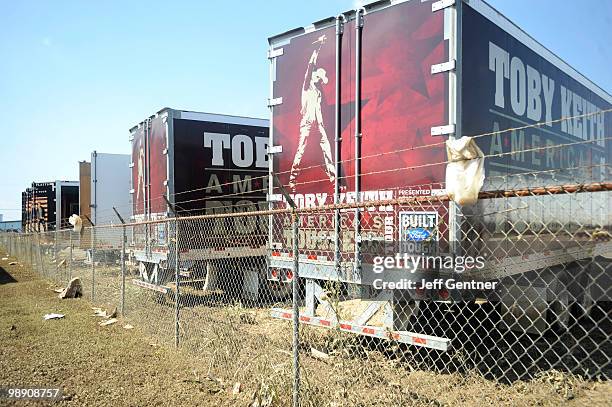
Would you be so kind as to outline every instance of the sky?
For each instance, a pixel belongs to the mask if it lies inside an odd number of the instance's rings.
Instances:
[[[129,154],[128,128],[164,107],[267,118],[268,76],[267,37],[355,8],[356,0],[280,0],[216,1],[208,0],[168,1],[0,0],[0,123],[0,212],[6,220],[20,219],[21,192],[34,181],[40,182],[59,179],[78,180],[78,161],[89,160],[91,151]],[[490,0],[492,5],[552,51],[608,92],[612,94],[612,48],[612,1],[508,0]]]

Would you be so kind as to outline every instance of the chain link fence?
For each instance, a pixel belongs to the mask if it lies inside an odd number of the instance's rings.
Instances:
[[[270,210],[172,218],[145,222],[31,234],[1,234],[1,243],[11,254],[60,286],[79,276],[86,298],[99,307],[116,308],[129,321],[159,343],[179,346],[201,357],[209,375],[254,389],[253,406],[288,405],[295,396],[301,405],[441,405],[466,403],[454,390],[471,381],[484,391],[520,381],[543,380],[555,371],[590,379],[608,380],[612,374],[611,259],[610,223],[612,183],[569,183],[545,173],[511,177],[490,178],[476,205],[459,207],[443,195],[405,195],[400,198],[316,207],[288,208],[287,202],[270,203]],[[434,373],[446,379],[432,387]]]

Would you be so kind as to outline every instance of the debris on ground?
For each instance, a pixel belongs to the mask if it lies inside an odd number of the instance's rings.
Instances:
[[[93,315],[97,317],[101,317],[109,319],[112,318],[116,318],[118,313],[117,314],[117,309],[116,307],[109,313],[105,310],[99,307],[91,307],[94,312],[94,314]]]
[[[57,288],[52,290],[55,291],[53,292],[59,293],[63,292],[63,288]]]
[[[330,357],[328,354],[311,347],[311,356],[316,359],[322,360],[326,360],[330,358]]]
[[[64,259],[58,263],[57,266],[58,270],[61,266],[64,266],[66,262],[66,259]]]
[[[210,375],[207,375],[206,378],[206,380],[210,381],[219,385],[222,386],[224,385],[224,381],[220,378],[215,377]]]
[[[131,324],[127,324],[123,326],[124,329],[129,330],[133,329],[134,328]]]
[[[101,326],[105,326],[113,324],[117,322],[118,320],[116,318],[112,318],[105,321],[100,322],[99,325]]]
[[[9,265],[14,266],[12,265],[16,265],[19,263],[12,261],[14,262],[10,262]]]
[[[209,394],[215,394],[219,393],[223,391],[225,385],[222,379],[214,377],[210,375],[206,376],[206,380],[212,384],[212,387],[208,387],[207,391],[208,391]],[[196,378],[197,380],[197,375]]]
[[[62,401],[72,401],[74,397],[74,395],[72,394],[66,394],[68,395],[63,395],[62,397]]]
[[[11,325],[10,328],[11,332],[12,331],[16,330],[16,326],[15,325]]]
[[[4,261],[8,260],[8,257],[4,257],[3,256],[2,261]]]
[[[289,351],[281,349],[276,349],[276,352],[285,354],[291,356],[293,355],[293,353]]]
[[[596,229],[591,235],[591,240],[608,240],[612,238],[612,234],[609,232],[605,230],[600,229]]]
[[[240,393],[241,389],[241,384],[240,382],[236,382],[233,387],[232,390],[232,394],[236,395],[236,394]]]
[[[276,392],[266,384],[262,383],[257,391],[254,392],[252,396],[252,401],[249,407],[268,407],[272,406],[276,398]]]
[[[60,319],[64,318],[65,315],[61,314],[53,313],[49,313],[51,314],[45,314],[43,317],[44,320],[56,319]]]
[[[67,287],[59,294],[59,298],[61,299],[82,297],[83,293],[83,290],[80,278],[76,277],[69,282]]]

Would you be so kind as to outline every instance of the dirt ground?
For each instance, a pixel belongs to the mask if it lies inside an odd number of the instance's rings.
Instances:
[[[92,406],[200,406],[217,405],[222,406],[249,405],[249,396],[243,390],[236,396],[232,394],[233,383],[220,382],[217,378],[207,378],[199,361],[171,348],[158,345],[155,340],[145,337],[136,330],[124,330],[125,321],[121,319],[115,324],[103,327],[98,325],[101,319],[93,316],[91,305],[85,299],[60,300],[52,289],[53,285],[40,279],[21,265],[9,265],[15,258],[0,262],[0,386],[40,387],[61,388],[64,396],[57,405]],[[65,313],[64,319],[44,321],[42,316],[48,313]],[[14,405],[45,405],[51,402],[18,401]],[[0,405],[12,405],[5,399],[0,399]],[[0,257],[7,257],[2,251]]]
[[[101,319],[93,316],[92,306],[86,299],[58,300],[52,283],[43,280],[19,263],[10,265],[14,258],[0,261],[0,386],[41,387],[60,387],[64,396],[56,405],[89,406],[220,406],[269,407],[290,405],[291,387],[290,331],[287,322],[269,319],[266,309],[252,310],[239,307],[185,307],[182,316],[183,347],[177,351],[171,344],[172,308],[134,296],[128,303],[128,319],[103,327],[98,325]],[[443,374],[397,366],[380,352],[354,351],[343,354],[356,343],[353,336],[335,336],[333,332],[304,329],[302,333],[303,406],[313,406],[497,406],[606,406],[612,403],[612,383],[587,382],[575,376],[555,371],[545,372],[535,380],[504,385],[470,374]],[[329,358],[321,361],[310,356],[310,346],[328,350]],[[56,313],[66,314],[64,319],[43,321],[43,314]],[[165,332],[151,331],[153,315]],[[13,405],[44,405],[50,403],[20,401]],[[136,328],[128,331],[122,327],[129,322]],[[9,404],[6,399],[0,399],[0,405]],[[0,249],[0,258],[7,257]]]

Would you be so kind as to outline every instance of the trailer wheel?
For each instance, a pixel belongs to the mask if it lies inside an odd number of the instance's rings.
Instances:
[[[265,301],[277,302],[281,302],[290,299],[292,295],[292,282],[284,282],[276,281],[264,280],[265,287],[264,287],[262,300]]]

